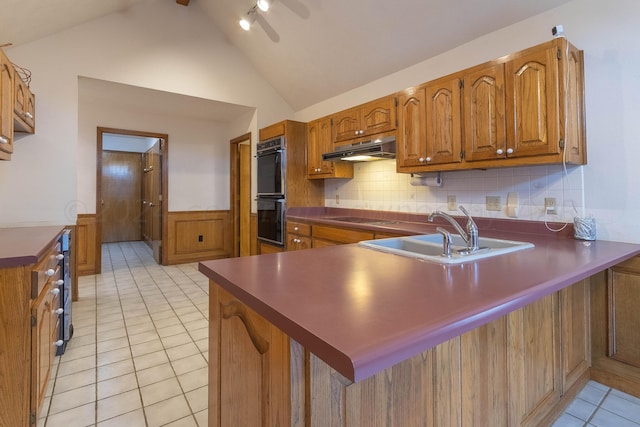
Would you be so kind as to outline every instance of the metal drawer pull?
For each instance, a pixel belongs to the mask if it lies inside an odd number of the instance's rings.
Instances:
[[[7,137],[0,135],[0,143],[7,144],[9,143],[9,139]]]
[[[59,309],[55,310],[55,313],[59,315],[60,315],[64,313],[64,309],[62,308],[57,308]]]
[[[62,286],[64,284],[64,280],[60,279],[57,282],[56,280],[56,285],[58,286]]]
[[[58,260],[62,260],[64,259],[64,255],[62,254],[58,254],[57,256],[56,254],[56,259]]]
[[[52,269],[48,269],[45,273],[46,276],[49,277],[53,276],[55,274],[55,270]]]
[[[64,343],[64,341],[63,340],[59,340],[55,342],[54,341],[54,345],[58,347],[61,347]]]
[[[26,113],[25,111],[25,116],[29,118],[29,119],[33,119],[33,114],[31,114],[31,113],[27,111]]]
[[[60,289],[59,288],[55,288],[51,290],[51,291],[54,296],[56,296],[60,293]]]

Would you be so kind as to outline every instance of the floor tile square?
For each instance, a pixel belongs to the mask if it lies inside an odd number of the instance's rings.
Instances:
[[[165,380],[142,387],[140,390],[142,397],[143,404],[145,407],[170,398],[175,396],[182,395],[182,390],[176,378],[172,377]]]
[[[132,359],[127,359],[122,361],[106,365],[100,366],[97,371],[98,373],[98,381],[102,381],[124,375],[131,373],[135,371],[133,361]]]
[[[96,368],[91,369],[64,376],[58,375],[56,378],[49,381],[54,384],[54,393],[60,393],[85,386],[96,382]]]
[[[188,392],[187,391],[186,396],[192,411],[194,412],[198,412],[202,410],[207,409],[208,405],[208,388],[209,387],[205,386]]]
[[[92,384],[89,385],[54,394],[51,400],[49,411],[50,414],[55,414],[87,404],[96,400],[95,391],[95,386]]]
[[[171,363],[177,375],[180,375],[208,366],[206,361],[201,354],[197,354],[188,357],[173,361]]]
[[[139,392],[137,389],[99,400],[98,399],[97,408],[97,420],[100,422],[133,411],[142,407]]]
[[[135,373],[131,373],[101,381],[97,383],[97,396],[98,400],[106,398],[129,391],[138,389],[138,382]]]
[[[204,367],[178,376],[178,380],[181,385],[183,390],[186,392],[208,385],[208,367]]]
[[[181,345],[167,349],[166,352],[170,360],[172,361],[180,359],[200,353],[199,348],[192,342],[185,344]]]
[[[175,374],[169,362],[164,364],[145,369],[136,371],[136,373],[140,387],[144,387],[144,386],[165,380],[165,379],[175,377]]]
[[[146,421],[144,415],[143,409],[138,409],[133,411],[98,423],[96,427],[146,427]]]
[[[145,410],[149,427],[158,427],[185,417],[191,414],[190,410],[184,395],[180,395],[170,399],[162,401],[150,406],[146,407]]]
[[[140,356],[134,358],[134,363],[137,370],[143,370],[155,366],[163,364],[169,361],[168,357],[164,351],[158,351],[151,353]]]
[[[56,414],[48,416],[46,424],[46,427],[83,427],[95,425],[95,403],[90,403]]]
[[[143,355],[151,353],[162,350],[164,348],[159,338],[154,340],[134,345],[131,346],[131,351],[134,358]]]

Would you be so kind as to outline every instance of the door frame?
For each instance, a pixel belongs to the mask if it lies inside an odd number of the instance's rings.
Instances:
[[[161,256],[161,265],[167,265],[167,253],[165,245],[165,237],[168,233],[168,135],[160,133],[101,127],[97,127],[96,183],[96,248],[95,270],[96,274],[101,273],[102,253],[102,176],[103,133],[155,138],[164,140],[160,147],[161,155],[161,182],[162,188],[161,193],[162,197],[161,210],[161,244],[163,249]]]
[[[230,141],[230,215],[233,226],[233,246],[232,256],[236,257],[240,256],[241,236],[240,231],[241,215],[246,215],[250,224],[251,209],[247,212],[240,212],[240,203],[241,187],[243,183],[241,183],[241,162],[251,162],[250,152],[248,158],[242,158],[240,153],[239,146],[246,143],[251,144],[251,132],[250,132],[235,138]],[[250,246],[251,237],[250,232],[251,227],[248,228],[249,236],[247,236],[250,242],[243,242]],[[251,186],[251,174],[249,174],[248,180],[249,190]],[[251,206],[251,195],[249,194],[248,206]]]

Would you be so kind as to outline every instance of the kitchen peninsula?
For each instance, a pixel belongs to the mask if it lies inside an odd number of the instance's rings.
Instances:
[[[210,278],[209,425],[335,425],[339,426],[488,425],[542,425],[552,421],[589,378],[590,354],[589,321],[589,277],[640,253],[640,245],[601,241],[583,242],[550,233],[507,231],[493,220],[478,221],[481,236],[532,242],[534,248],[468,263],[445,266],[370,250],[351,244],[316,249],[202,262],[199,270]],[[378,231],[399,234],[426,234],[434,232],[437,224],[389,221],[387,225],[374,226]],[[335,222],[328,216],[314,214],[313,221]]]

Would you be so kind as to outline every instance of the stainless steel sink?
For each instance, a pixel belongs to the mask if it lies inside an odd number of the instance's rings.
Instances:
[[[361,241],[357,244],[362,247],[398,255],[444,264],[453,264],[473,261],[484,258],[496,256],[512,252],[534,247],[531,243],[525,242],[479,237],[479,244],[480,250],[470,254],[461,254],[457,251],[466,249],[466,244],[460,235],[452,234],[452,253],[450,257],[443,256],[443,236],[437,232],[436,234],[421,235]]]

